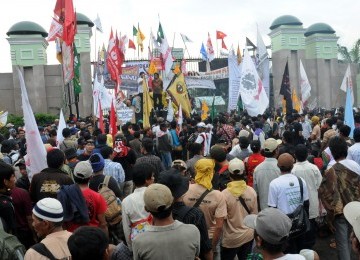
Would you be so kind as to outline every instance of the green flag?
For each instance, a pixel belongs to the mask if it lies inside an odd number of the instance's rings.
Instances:
[[[81,88],[80,77],[80,55],[81,54],[77,53],[77,50],[74,43],[74,76],[73,81],[74,89],[74,93],[78,95],[78,94],[82,92]]]
[[[133,36],[137,36],[138,32],[138,31],[134,25],[133,27]]]
[[[161,23],[159,21],[159,25],[157,33],[157,41],[160,45],[161,44],[164,38],[164,35]]]

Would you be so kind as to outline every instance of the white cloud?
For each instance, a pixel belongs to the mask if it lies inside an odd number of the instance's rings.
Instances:
[[[97,45],[107,44],[111,26],[124,34],[132,37],[132,25],[139,24],[146,37],[145,45],[147,45],[151,28],[155,34],[158,26],[159,15],[166,35],[171,45],[175,36],[174,47],[183,47],[179,32],[185,33],[195,42],[188,45],[191,56],[199,56],[201,42],[206,42],[208,31],[211,35],[215,49],[215,30],[221,30],[229,36],[225,40],[228,47],[235,45],[245,46],[245,36],[256,42],[256,24],[257,24],[266,44],[270,44],[270,38],[266,35],[270,32],[269,28],[273,20],[282,15],[289,14],[298,17],[303,23],[305,28],[316,22],[325,22],[332,26],[340,38],[338,43],[351,47],[356,40],[360,38],[359,31],[360,17],[358,13],[360,9],[360,1],[344,0],[340,2],[335,0],[322,1],[306,0],[290,0],[286,1],[280,0],[267,1],[263,0],[222,0],[185,0],[179,1],[155,0],[151,1],[143,0],[134,1],[128,0],[106,0],[100,1],[74,0],[74,5],[77,11],[93,19],[99,14],[105,34],[97,33]],[[0,64],[0,72],[6,72],[11,71],[10,48],[6,38],[6,33],[11,26],[17,22],[25,20],[36,22],[48,30],[56,0],[12,0],[10,1],[2,1],[2,7],[0,13],[2,20],[0,27],[0,56],[3,60]],[[50,44],[48,48],[48,64],[56,64],[54,45]],[[133,57],[133,53],[131,50],[128,56]],[[96,42],[92,39],[92,49]]]

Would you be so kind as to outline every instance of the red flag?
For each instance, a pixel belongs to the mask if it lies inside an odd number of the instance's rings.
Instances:
[[[116,121],[116,116],[115,109],[113,101],[111,103],[110,118],[110,122],[109,133],[114,137],[116,135],[117,131]]]
[[[121,49],[120,44],[120,42],[116,31],[116,38],[115,42],[117,57],[118,57],[118,61],[117,66],[119,76],[120,75],[122,74],[122,66],[124,59],[124,54]]]
[[[98,102],[99,106],[98,104],[99,110],[99,119],[98,126],[102,133],[103,134],[105,133],[104,122],[103,117],[103,113],[100,100],[99,98]]]
[[[220,31],[216,31],[216,39],[224,39],[227,35],[224,33]]]
[[[222,40],[222,48],[227,50],[227,46],[225,44],[224,39],[220,39]]]
[[[108,45],[106,61],[108,69],[110,73],[111,77],[112,80],[116,82],[115,87],[115,96],[117,95],[117,91],[119,80],[119,51],[118,53],[119,48],[116,45],[116,39],[114,38],[112,29],[111,28],[111,32]]]
[[[128,48],[130,48],[136,50],[136,47],[134,43],[130,38],[129,41]]]
[[[74,11],[73,5],[73,1],[71,0],[57,0],[54,10],[55,15],[56,15],[59,20],[59,21],[63,26],[63,33],[62,37],[64,42],[69,46],[70,45],[74,42],[74,38],[76,33],[76,14]]]

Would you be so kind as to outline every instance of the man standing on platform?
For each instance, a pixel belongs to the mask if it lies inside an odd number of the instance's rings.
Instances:
[[[159,110],[163,109],[162,99],[163,91],[163,81],[159,78],[159,74],[158,73],[154,73],[154,78],[152,82],[153,92],[153,96],[154,106],[155,110]]]

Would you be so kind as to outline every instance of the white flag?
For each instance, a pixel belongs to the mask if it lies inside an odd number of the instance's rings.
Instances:
[[[190,42],[193,42],[189,37],[184,34],[180,33],[181,36],[184,43],[188,42],[192,43]]]
[[[35,119],[28,97],[26,88],[23,76],[19,68],[17,70],[19,78],[21,90],[22,100],[22,106],[24,118],[25,127],[26,131],[25,135],[27,146],[27,154],[25,157],[25,161],[26,165],[29,170],[28,175],[31,181],[33,174],[38,173],[47,167],[46,156],[46,152],[45,147],[42,141]]]
[[[231,47],[228,58],[229,80],[229,88],[228,97],[229,95],[228,107],[227,111],[230,113],[231,110],[237,109],[238,105],[240,82],[241,73],[241,69],[242,63],[238,64],[237,56],[234,51],[233,47]]]
[[[309,82],[308,78],[302,63],[301,58],[300,60],[300,84],[301,96],[301,100],[303,104],[308,100],[311,95],[311,86]]]
[[[97,17],[93,22],[95,25],[97,30],[99,30],[102,34],[103,32],[101,21],[99,16],[97,13]]]
[[[4,113],[0,114],[0,128],[5,126],[7,122],[8,115],[8,111],[5,111],[7,112],[2,112]]]
[[[351,72],[350,65],[348,65],[347,69],[344,76],[340,89],[344,91],[345,92],[347,92],[347,88],[349,87],[351,91],[350,91],[352,99],[352,107],[354,103],[354,96],[352,80],[351,76]]]
[[[207,57],[209,62],[212,62],[210,61],[214,60],[215,56],[215,54],[212,43],[209,32],[208,34],[208,38],[206,46],[207,48]]]
[[[270,93],[270,65],[267,50],[260,33],[258,29],[257,30],[257,47],[256,52],[257,70],[261,79],[263,86],[268,97],[269,97]]]
[[[250,116],[256,116],[264,113],[269,103],[269,100],[263,87],[262,82],[257,72],[254,64],[251,58],[247,49],[244,50],[244,56],[242,64],[242,68],[240,82],[240,86],[239,95],[241,95],[242,101],[247,111]]]
[[[57,145],[59,148],[59,145],[63,142],[64,138],[62,134],[63,129],[67,127],[66,124],[63,113],[62,108],[60,111],[59,119],[59,123],[57,131]]]
[[[167,118],[165,119],[169,122],[172,122],[174,118],[174,110],[173,108],[171,99],[169,99],[168,104]]]

